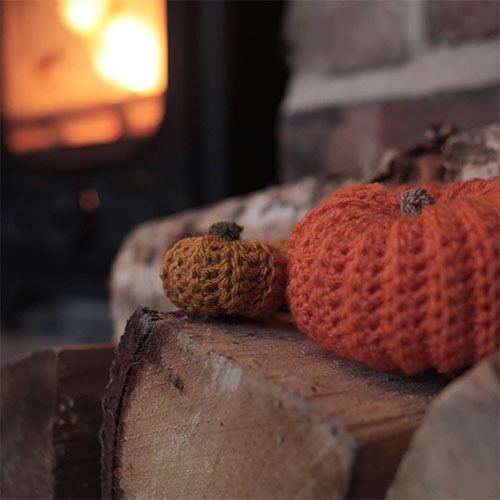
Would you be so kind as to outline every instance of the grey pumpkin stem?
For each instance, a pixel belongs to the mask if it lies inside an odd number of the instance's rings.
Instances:
[[[212,235],[216,235],[226,241],[234,241],[240,239],[240,234],[244,228],[233,222],[218,222],[211,225],[209,229],[207,234]]]
[[[406,191],[401,195],[400,202],[400,210],[403,215],[419,215],[422,211],[423,207],[428,205],[435,204],[435,200],[434,199],[429,192],[422,188],[413,188]]]

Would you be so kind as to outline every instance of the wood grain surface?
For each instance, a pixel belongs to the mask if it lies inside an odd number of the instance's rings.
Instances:
[[[105,418],[103,426],[103,495],[107,498],[382,498],[415,429],[420,423],[429,404],[450,379],[433,373],[412,378],[396,373],[381,373],[324,352],[295,329],[286,315],[262,322],[240,321],[205,321],[188,318],[180,313],[162,314],[144,307],[138,309],[130,319],[114,360],[111,379],[104,396]]]
[[[2,365],[1,370],[1,436],[2,458],[0,498],[77,499],[92,499],[101,498],[100,483],[100,451],[99,432],[102,420],[102,409],[101,400],[107,380],[115,346],[109,344],[57,347],[40,350]]]
[[[431,406],[422,424],[416,433],[399,469],[389,495],[390,499],[493,499],[500,498],[500,353],[497,351],[451,384],[438,396]]]

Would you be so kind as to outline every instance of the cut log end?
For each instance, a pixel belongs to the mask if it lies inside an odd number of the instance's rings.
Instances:
[[[449,379],[438,375],[408,378],[403,375],[381,373],[327,354],[294,329],[288,316],[257,322],[243,321],[206,323],[188,318],[179,313],[160,314],[147,308],[140,308],[131,317],[117,353],[104,399],[105,417],[102,433],[103,452],[102,483],[105,498],[160,498],[201,498],[208,492],[216,498],[342,498],[383,497],[414,430],[420,422],[429,403]]]
[[[108,373],[115,347],[110,344],[93,345],[47,348],[30,354],[3,365],[1,369],[1,426],[2,462],[0,488],[0,498],[37,498],[94,499],[101,498],[99,475],[99,458],[101,453],[99,438],[102,417],[101,398],[108,379]]]
[[[452,383],[436,399],[431,406],[421,426],[416,433],[402,462],[389,492],[388,498],[395,499],[405,498],[412,499],[472,498],[479,499],[500,498],[500,480],[498,472],[500,468],[500,353],[496,352]]]

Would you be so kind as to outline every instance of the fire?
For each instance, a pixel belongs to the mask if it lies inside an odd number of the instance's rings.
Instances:
[[[160,65],[161,58],[159,46],[159,42],[156,37],[154,28],[128,15],[121,15],[110,21],[104,29],[102,39],[102,47],[94,59],[95,66],[101,76],[109,81],[123,86],[135,92],[149,94],[160,89],[161,83]]]
[[[168,57],[166,13],[166,0],[95,0],[1,1],[2,27],[0,34],[3,61],[0,85],[7,147],[18,154],[63,147],[80,147],[90,144],[113,143],[133,137],[146,137],[155,133],[163,118],[165,110],[165,94],[168,84]]]
[[[160,92],[164,87],[164,79],[161,73],[165,68],[162,63],[163,58],[162,45],[166,42],[158,37],[158,27],[154,23],[159,21],[144,11],[145,6],[136,0],[113,4],[113,8],[110,8],[110,0],[60,0],[60,14],[66,26],[79,35],[87,37],[89,47],[92,51],[93,65],[98,74],[106,81],[136,93],[149,95]],[[150,5],[145,8],[154,6],[154,2],[149,1]]]
[[[67,27],[77,32],[83,34],[88,33],[95,28],[106,11],[109,3],[105,0],[63,0],[60,4],[61,17]]]

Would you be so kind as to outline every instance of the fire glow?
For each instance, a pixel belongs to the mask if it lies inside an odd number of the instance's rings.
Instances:
[[[104,29],[102,48],[95,58],[94,63],[100,74],[109,81],[118,83],[135,92],[148,94],[156,90],[161,82],[159,45],[153,31],[133,18],[126,16],[121,16],[110,22]]]
[[[123,86],[131,91],[147,95],[157,92],[162,86],[162,74],[166,69],[162,63],[161,44],[154,26],[147,23],[136,14],[126,12],[113,15],[106,14],[109,10],[107,0],[62,0],[62,14],[64,22],[77,33],[90,34],[92,39],[90,45],[98,48],[93,51],[93,63],[99,75],[111,83]]]
[[[14,151],[23,152],[117,141],[123,138],[150,135],[157,129],[164,115],[165,104],[164,99],[167,86],[167,46],[165,0],[58,0],[58,2],[7,2],[2,5],[5,29],[2,35],[4,60],[3,83],[3,114],[6,120],[7,146]],[[32,30],[32,19],[38,19],[36,30]],[[26,43],[26,37],[31,37],[36,43]],[[139,123],[132,123],[136,116],[140,117]]]
[[[108,5],[108,0],[62,0],[60,3],[60,15],[65,25],[72,30],[83,34],[91,32],[95,27],[103,16],[107,9]]]

